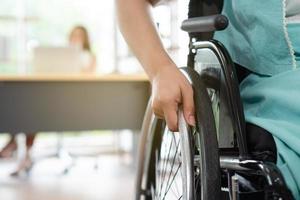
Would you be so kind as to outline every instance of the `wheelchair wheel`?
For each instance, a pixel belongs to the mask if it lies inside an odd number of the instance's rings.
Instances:
[[[189,127],[185,121],[182,112],[179,110],[179,132],[172,132],[168,130],[164,121],[153,117],[151,121],[148,116],[143,128],[144,132],[140,152],[141,152],[138,173],[136,199],[175,200],[183,199],[184,200],[192,200],[196,199],[205,200],[219,200],[221,188],[220,183],[220,169],[217,138],[215,124],[212,109],[211,102],[206,89],[202,83],[198,74],[192,69],[184,68],[183,72],[190,81],[194,88],[194,94],[196,114],[196,127]]]

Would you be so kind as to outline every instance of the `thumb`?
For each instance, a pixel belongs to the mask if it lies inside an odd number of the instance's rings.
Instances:
[[[192,126],[195,126],[195,112],[194,103],[193,94],[193,90],[191,86],[192,85],[187,84],[183,89],[182,87],[182,92],[181,90],[182,95],[183,111],[184,117],[187,123]]]

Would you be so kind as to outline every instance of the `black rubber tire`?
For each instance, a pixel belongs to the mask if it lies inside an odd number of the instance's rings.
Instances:
[[[182,68],[187,74],[192,84],[194,92],[194,100],[196,115],[196,125],[197,131],[199,135],[200,148],[201,170],[201,188],[196,188],[201,191],[201,200],[220,200],[221,188],[221,176],[219,150],[217,137],[217,133],[215,125],[215,121],[212,109],[211,102],[207,92],[207,89],[199,74],[191,68],[187,67],[188,68]]]

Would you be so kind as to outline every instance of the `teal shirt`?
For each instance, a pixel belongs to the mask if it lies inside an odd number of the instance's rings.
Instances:
[[[284,177],[296,200],[300,200],[300,118],[300,69],[295,70],[291,70],[272,77],[256,75],[256,74],[249,75],[240,85],[241,91],[241,96],[243,100],[246,121],[257,125],[269,131],[274,136],[278,153],[278,160],[277,165],[283,174]]]
[[[225,0],[224,5],[223,14],[229,18],[230,22],[228,28],[223,31],[216,32],[215,38],[223,43],[229,51],[234,61],[239,64],[246,67],[252,71],[264,75],[273,75],[290,70],[295,68],[295,65],[292,52],[290,46],[290,42],[287,37],[287,33],[284,15],[285,11],[283,7],[284,3],[283,0],[269,0],[265,1],[259,0]]]
[[[266,1],[256,0],[224,0],[224,6],[223,13],[228,16],[230,23],[228,29],[215,33],[215,38],[223,43],[229,51],[234,61],[254,72],[243,81],[240,86],[241,96],[243,101],[246,121],[255,124],[269,131],[274,137],[278,152],[278,160],[277,165],[283,174],[287,184],[296,200],[300,200],[300,33],[300,24],[286,24],[284,0],[270,0]]]

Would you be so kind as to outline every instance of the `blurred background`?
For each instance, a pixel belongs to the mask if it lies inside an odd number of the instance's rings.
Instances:
[[[2,149],[0,164],[0,198],[6,200],[70,200],[88,200],[101,199],[106,200],[133,199],[139,132],[139,128],[133,130],[124,126],[119,126],[100,129],[91,125],[91,129],[86,128],[70,130],[56,131],[54,127],[50,129],[36,129],[38,134],[34,139],[34,143],[28,149],[28,132],[24,131],[13,132],[13,145],[7,146],[12,137],[10,131],[2,131],[0,135],[0,149]],[[55,71],[49,70],[49,64],[60,48],[61,53],[56,65],[71,65],[73,59],[66,58],[71,55],[83,56],[73,52],[72,48],[77,45],[75,33],[76,27],[84,27],[87,32],[90,46],[88,50],[89,56],[89,63],[93,66],[88,75],[84,74],[76,76],[76,80],[86,80],[100,82],[105,77],[125,80],[127,75],[136,81],[146,82],[143,70],[128,48],[119,31],[116,18],[114,1],[84,0],[1,0],[0,11],[0,87],[0,93],[5,97],[11,95],[5,85],[18,84],[28,87],[26,80],[35,80],[34,84],[44,84],[45,74],[49,73],[53,76],[46,76],[47,83],[55,77],[60,83],[65,81],[69,67],[61,71],[61,67]],[[153,15],[164,44],[167,49],[179,66],[184,66],[186,62],[188,36],[180,30],[180,24],[187,16],[187,0],[171,0],[153,10]],[[14,117],[10,118],[10,112],[1,116],[8,119],[10,127],[14,128]],[[32,105],[23,103],[25,97],[13,95],[18,105]],[[41,73],[37,68],[36,63],[40,63],[38,67],[45,66]],[[0,104],[5,105],[11,97],[6,101],[0,98]],[[17,127],[22,118],[18,118],[15,123]],[[28,112],[24,117],[30,117],[32,112]],[[7,125],[1,120],[0,127]],[[4,113],[4,106],[0,108],[0,112]],[[14,110],[16,116],[20,110]],[[146,101],[141,108],[145,108]],[[30,153],[30,160],[26,159]],[[101,109],[96,112],[105,112]],[[37,98],[33,97],[32,102]],[[141,126],[140,121],[137,127]],[[36,116],[33,111],[32,116]]]

